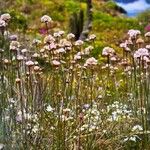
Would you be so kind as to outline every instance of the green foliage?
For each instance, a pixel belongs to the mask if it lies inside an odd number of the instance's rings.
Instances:
[[[26,17],[22,14],[13,9],[9,11],[10,15],[12,16],[12,20],[10,25],[11,29],[16,30],[16,28],[21,30],[24,31],[26,30],[28,25],[27,26],[27,21]]]
[[[115,9],[116,5],[116,3],[114,1],[110,0],[107,2],[106,2],[105,6],[109,9]]]
[[[113,16],[107,13],[98,11],[94,11],[93,16],[93,28],[94,32],[98,33],[97,36],[97,40],[100,41],[100,42],[96,44],[96,46],[99,46],[99,43],[100,43],[100,47],[105,47],[107,45],[114,47],[119,44],[118,42],[123,38],[125,33],[130,29],[138,29],[142,31],[142,26],[140,26],[138,20],[135,18],[129,18],[123,17]],[[95,53],[97,53],[96,51]]]
[[[75,2],[77,1],[71,0],[66,0],[65,3],[65,7],[67,11],[72,12],[76,12],[80,10],[80,6],[79,3]]]
[[[142,25],[145,26],[150,22],[150,10],[147,10],[142,13],[138,15],[138,17],[139,23],[140,21]]]

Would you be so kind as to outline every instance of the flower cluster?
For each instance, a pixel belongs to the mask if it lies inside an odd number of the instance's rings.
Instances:
[[[6,13],[4,15],[3,13],[0,17],[0,29],[1,29],[5,28],[8,24],[8,22],[9,22],[11,18],[10,14]]]

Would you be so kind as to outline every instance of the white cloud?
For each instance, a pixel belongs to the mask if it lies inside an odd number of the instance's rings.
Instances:
[[[126,3],[117,3],[117,4],[126,10],[128,14],[135,14],[143,11],[149,8],[150,8],[150,4],[147,4],[145,0],[140,0],[130,3],[124,4]]]

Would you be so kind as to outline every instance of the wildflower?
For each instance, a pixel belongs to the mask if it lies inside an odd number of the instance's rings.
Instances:
[[[150,37],[150,32],[146,32],[148,33],[145,33],[145,37]]]
[[[41,56],[44,58],[48,58],[48,56],[49,55],[45,54]]]
[[[70,40],[74,39],[75,37],[75,35],[71,33],[70,32],[67,36],[67,39]]]
[[[41,22],[46,23],[51,22],[52,21],[51,17],[47,16],[49,15],[45,15],[41,17]]]
[[[0,18],[5,21],[6,21],[6,22],[10,20],[11,18],[10,14],[6,13],[4,14],[2,14]]]
[[[129,39],[125,41],[127,45],[133,45],[132,39],[130,37]]]
[[[27,49],[22,49],[21,51],[22,53],[26,53],[27,51]]]
[[[129,30],[127,34],[128,34],[131,39],[132,37],[132,39],[137,37],[137,36],[141,34],[142,33],[138,30],[130,29],[132,30]]]
[[[53,36],[51,35],[49,35],[45,37],[44,40],[45,45],[46,43],[51,44],[49,43],[55,42],[55,40]]]
[[[68,108],[64,109],[63,108],[63,112],[68,112],[72,111]]]
[[[120,46],[122,48],[126,48],[127,47],[127,43],[125,42],[126,43],[121,43]]]
[[[142,48],[138,49],[136,52],[135,50],[134,57],[135,58],[139,58],[144,56],[148,56],[149,54],[147,49],[145,48]]]
[[[59,32],[57,32],[52,35],[56,38],[59,38],[61,35],[60,36]]]
[[[55,60],[53,60],[52,63],[54,66],[59,66],[61,63],[59,61]]]
[[[58,32],[61,36],[65,34],[65,32],[61,30],[62,31],[58,31]]]
[[[0,28],[2,28],[3,26],[3,28],[7,26],[7,24],[4,20],[0,19]]]
[[[3,53],[4,51],[4,50],[0,48],[0,53]]]
[[[10,50],[11,50],[15,51],[19,49],[20,45],[21,44],[17,41],[12,41],[10,44],[10,48],[9,46]]]
[[[39,71],[40,69],[40,67],[38,66],[34,66],[34,71]]]
[[[83,45],[83,41],[82,40],[78,40],[75,42],[75,46],[79,46]]]
[[[25,58],[21,55],[17,55],[17,60],[19,61],[21,61]]]
[[[72,46],[71,42],[66,40],[67,39],[61,39],[60,42],[60,46],[65,47],[72,47]]]
[[[32,129],[32,130],[35,134],[39,129],[38,125],[34,125]]]
[[[148,24],[145,28],[146,31],[150,31],[150,24]]]
[[[38,61],[34,61],[34,65],[38,65],[39,64]]]
[[[83,107],[84,109],[88,109],[90,106],[90,104],[84,104]]]
[[[91,127],[90,125],[89,132],[92,132],[94,130],[98,128],[99,127],[97,127],[93,125]]]
[[[56,50],[56,53],[59,53],[57,54],[61,53],[65,53],[66,52],[64,48],[58,48],[60,49]]]
[[[25,64],[30,67],[31,66],[35,65],[34,64],[34,62],[30,60],[25,63]]]
[[[84,66],[92,66],[97,65],[97,61],[98,62],[94,57],[90,57],[92,58],[87,59]]]
[[[20,83],[21,79],[20,78],[16,78],[15,82],[16,80],[16,83]]]
[[[44,53],[45,51],[45,49],[41,49],[40,52],[40,53]]]
[[[115,52],[113,48],[109,47],[105,47],[102,52],[102,55],[105,56],[113,55]]]
[[[41,44],[41,40],[37,39],[34,39],[32,43],[34,44],[32,45],[37,45]]]
[[[109,59],[112,61],[117,61],[117,58],[114,56]]]
[[[37,58],[41,56],[37,53],[35,53],[31,56],[34,58]]]
[[[88,46],[88,47],[84,49],[84,53],[87,55],[91,54],[90,53],[90,51],[91,51],[95,48],[92,46]]]
[[[141,139],[136,135],[134,135],[130,137],[126,137],[123,141],[125,142],[130,141],[136,142],[138,138],[140,141]]]
[[[96,39],[96,35],[94,34],[93,34],[89,36],[89,40],[95,40]]]
[[[150,45],[146,45],[146,49],[150,50]]]
[[[46,35],[47,33],[47,29],[45,28],[40,28],[39,31],[40,34]]]
[[[126,52],[130,52],[132,50],[128,47],[124,47],[126,48],[124,49]]]
[[[58,48],[57,47],[57,46],[53,41],[49,46],[50,50]]]
[[[18,111],[16,118],[17,123],[18,122],[22,122],[22,112],[20,111]]]
[[[77,53],[74,57],[74,60],[80,60],[81,59],[81,55],[77,55]]]
[[[4,59],[4,62],[5,64],[9,64],[10,62],[8,59]]]
[[[18,40],[18,36],[16,35],[10,35],[9,38],[11,41],[17,41]]]
[[[55,109],[53,108],[52,108],[49,104],[46,109],[47,112],[51,112]]]
[[[143,130],[142,126],[138,125],[135,125],[132,129],[132,131],[142,131]]]

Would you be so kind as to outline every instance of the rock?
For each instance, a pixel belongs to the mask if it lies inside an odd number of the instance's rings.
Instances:
[[[127,11],[121,7],[117,5],[115,6],[115,10],[121,13],[126,14],[127,14]]]

